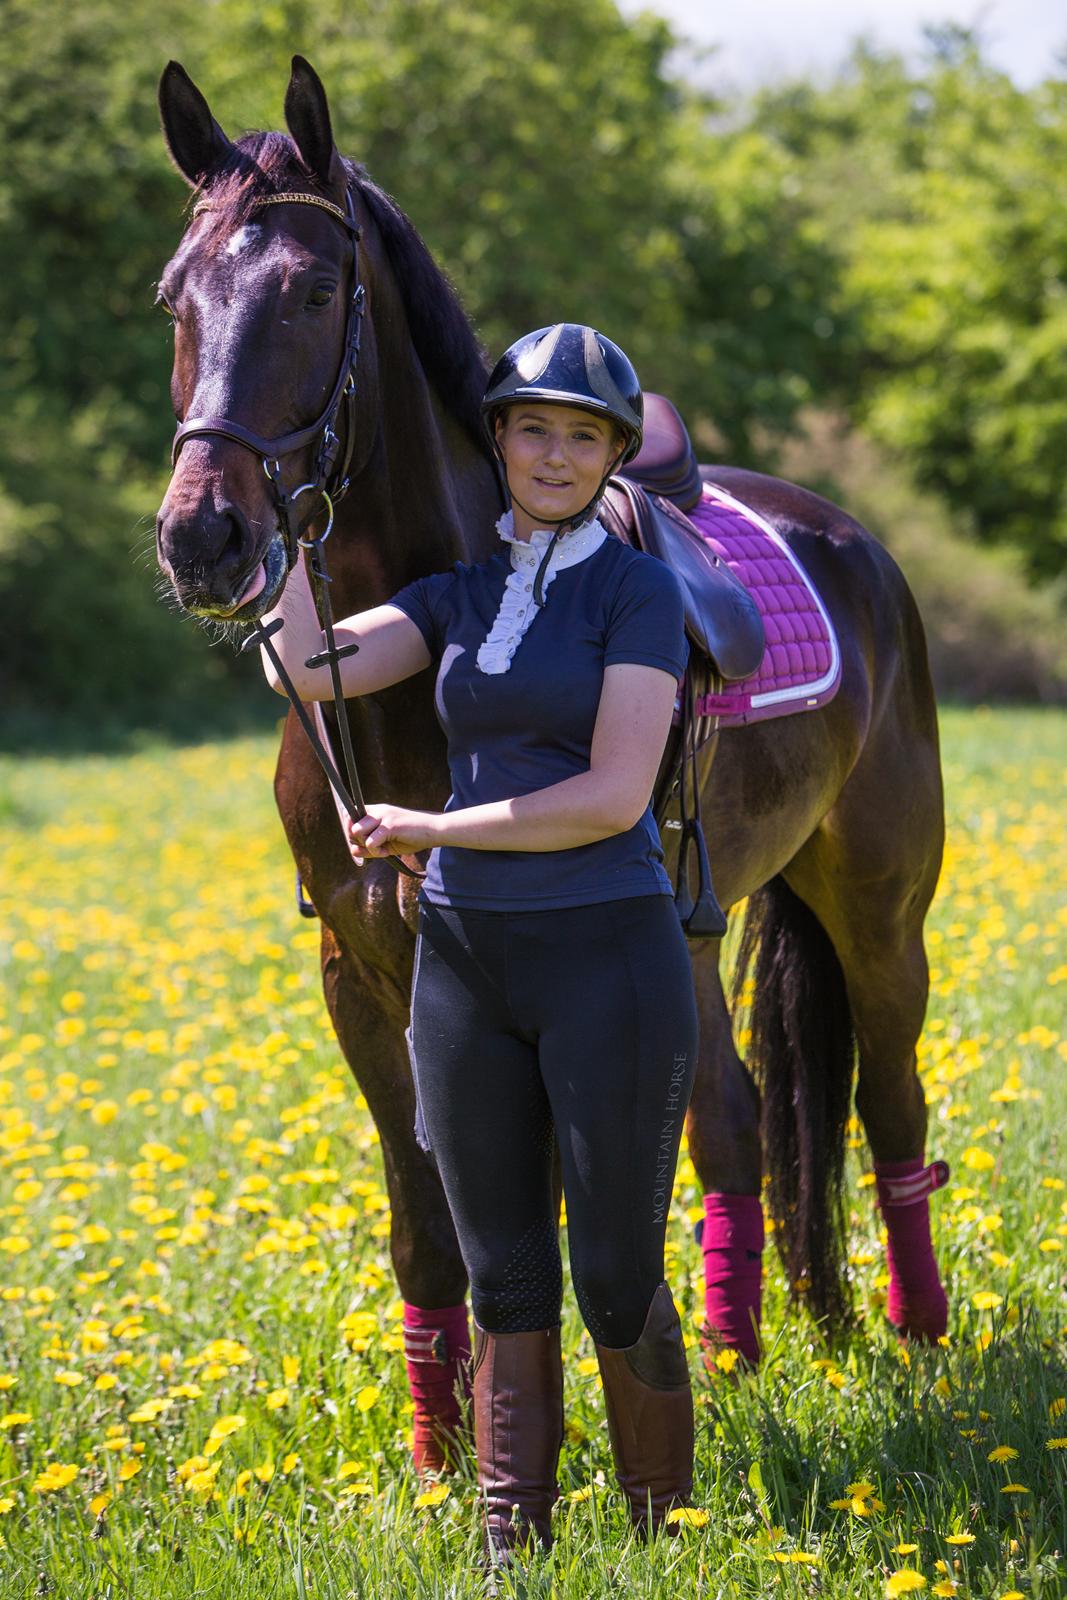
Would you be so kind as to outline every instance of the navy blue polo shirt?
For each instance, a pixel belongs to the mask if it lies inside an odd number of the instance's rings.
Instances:
[[[447,739],[452,791],[445,812],[534,792],[587,770],[605,666],[619,661],[650,665],[680,678],[687,660],[682,594],[675,576],[664,563],[609,536],[590,555],[554,573],[544,599],[503,672],[487,673],[477,665],[477,653],[495,621],[512,564],[507,544],[485,561],[418,578],[389,600],[419,627],[437,669],[434,706]],[[505,911],[544,910],[651,894],[673,894],[651,805],[631,829],[598,841],[556,851],[479,850],[445,845],[432,850],[419,897],[438,905]]]

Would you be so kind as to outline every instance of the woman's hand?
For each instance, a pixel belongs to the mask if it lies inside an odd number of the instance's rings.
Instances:
[[[366,815],[358,821],[349,819],[347,825],[349,848],[354,859],[359,862],[394,855],[411,854],[433,846],[437,841],[433,828],[437,814],[411,810],[385,803],[370,804]]]

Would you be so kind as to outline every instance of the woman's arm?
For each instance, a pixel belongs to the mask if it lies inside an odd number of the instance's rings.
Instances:
[[[591,748],[589,770],[533,793],[444,813],[413,812],[400,807],[372,804],[367,817],[349,827],[352,850],[357,859],[442,845],[488,850],[553,851],[590,843],[631,829],[648,805],[670,727],[677,686],[675,677],[662,669],[631,663],[616,663],[606,667]]]
[[[384,604],[339,620],[334,628],[337,646],[357,642],[360,650],[338,663],[345,697],[356,697],[383,689],[429,666],[432,656],[418,627],[399,608]],[[303,561],[299,560],[290,575],[277,607],[263,618],[264,623],[280,615],[285,625],[271,640],[302,701],[333,698],[328,665],[309,670],[304,663],[325,646]],[[270,687],[280,694],[286,693],[265,650],[261,647],[262,666]]]

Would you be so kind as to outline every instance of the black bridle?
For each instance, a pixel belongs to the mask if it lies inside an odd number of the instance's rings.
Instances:
[[[172,468],[189,438],[217,435],[230,439],[260,456],[271,485],[291,571],[299,555],[289,512],[299,498],[310,490],[323,496],[331,526],[334,508],[349,488],[348,470],[354,441],[354,402],[366,292],[360,277],[358,248],[362,230],[355,218],[350,190],[345,191],[345,208],[311,193],[291,191],[267,195],[255,203],[254,210],[280,204],[310,205],[325,211],[345,229],[350,243],[352,285],[340,362],[332,392],[316,420],[305,427],[269,440],[229,418],[215,416],[193,417],[178,423],[172,446]],[[280,459],[317,442],[313,477],[289,493],[281,483]],[[213,208],[210,200],[203,200],[194,208],[194,216]]]
[[[190,437],[222,436],[259,455],[272,490],[290,573],[304,549],[310,584],[326,647],[305,662],[308,669],[329,665],[335,712],[345,761],[347,785],[320,738],[271,640],[284,624],[280,616],[266,626],[256,618],[241,649],[264,648],[329,781],[349,815],[356,821],[367,814],[354,758],[339,669],[340,660],[359,651],[357,643],[337,647],[324,546],[333,526],[335,507],[349,488],[348,472],[354,441],[354,406],[366,290],[360,278],[358,246],[362,231],[356,221],[350,190],[345,190],[345,209],[315,194],[297,191],[275,193],[258,200],[253,209],[282,204],[310,205],[325,211],[347,231],[351,252],[351,290],[340,362],[332,392],[318,419],[305,427],[269,440],[229,418],[214,416],[188,418],[177,425],[172,448],[172,468]],[[308,492],[320,495],[328,518],[323,533],[306,539],[295,532],[293,507]],[[316,444],[312,478],[288,492],[281,481],[281,458]],[[387,858],[398,872],[416,878],[423,876],[394,855]],[[194,208],[194,215],[213,207],[204,199]]]

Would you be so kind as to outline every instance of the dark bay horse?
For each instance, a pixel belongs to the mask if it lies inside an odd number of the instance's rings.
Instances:
[[[915,1057],[929,989],[922,925],[940,872],[943,811],[936,716],[921,622],[904,578],[883,548],[841,509],[795,485],[747,471],[711,466],[703,475],[760,513],[779,531],[815,581],[836,627],[844,662],[841,690],[824,708],[724,733],[702,757],[703,808],[718,895],[727,908],[749,897],[742,953],[756,975],[749,1072],[735,1051],[715,940],[691,945],[703,1038],[687,1126],[690,1155],[709,1203],[759,1209],[764,1158],[777,1241],[793,1288],[830,1325],[847,1314],[841,1197],[844,1138],[856,1070],[856,1103],[874,1157],[889,1238],[890,1316],[902,1334],[930,1338],[944,1331],[945,1303],[930,1251],[924,1155],[927,1115]],[[160,100],[168,150],[200,201],[159,288],[176,324],[172,393],[178,417],[230,418],[238,432],[207,431],[184,439],[158,519],[158,560],[182,608],[234,631],[275,605],[293,558],[256,442],[300,435],[334,390],[353,289],[349,214],[361,231],[358,262],[366,297],[357,388],[346,423],[351,485],[329,543],[336,616],[378,605],[418,575],[490,556],[501,494],[478,420],[486,361],[456,297],[407,218],[361,167],[337,155],[323,86],[298,56],[285,100],[289,133],[252,134],[232,144],[183,70],[172,62],[161,79]],[[413,1138],[414,1094],[404,1039],[411,982],[416,885],[380,860],[354,865],[326,781],[292,713],[282,736],[275,783],[278,808],[303,882],[321,920],[324,993],[339,1042],[377,1123],[391,1208],[391,1254],[403,1297],[419,1466],[442,1464],[466,1347],[466,1276],[435,1167]],[[346,705],[366,797],[440,810],[450,790],[430,671]],[[746,1340],[721,1312],[736,1268],[744,1315],[758,1318],[760,1237],[728,1223],[705,1247],[710,1335],[745,1350]],[[277,470],[289,491],[313,477],[314,440],[284,454]],[[297,506],[305,529],[321,508],[312,494]],[[671,871],[678,834],[663,834]]]

